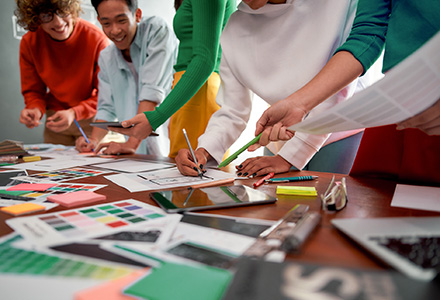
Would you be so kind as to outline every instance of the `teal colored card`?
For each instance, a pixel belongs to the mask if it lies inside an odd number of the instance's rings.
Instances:
[[[148,274],[124,290],[124,294],[150,300],[179,299],[204,300],[217,300],[221,299],[232,277],[232,273],[226,270],[205,266],[192,266],[170,263],[167,262],[154,269]]]

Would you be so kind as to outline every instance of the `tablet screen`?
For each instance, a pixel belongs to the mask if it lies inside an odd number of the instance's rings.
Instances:
[[[222,208],[257,204],[272,203],[276,201],[277,199],[262,192],[243,185],[234,185],[232,186],[223,186],[194,189],[190,188],[186,189],[175,190],[156,192],[150,194],[153,199],[165,210],[168,212],[178,212]]]

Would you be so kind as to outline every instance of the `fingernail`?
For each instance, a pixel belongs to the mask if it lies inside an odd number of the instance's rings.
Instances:
[[[254,173],[250,176],[254,177],[258,174],[256,173]]]
[[[203,164],[200,164],[200,169],[203,169]]]
[[[237,173],[238,176],[241,176],[242,174],[242,172]]]
[[[244,176],[248,176],[248,172],[246,172],[242,175]]]
[[[244,166],[242,164],[238,166],[238,168],[242,168]]]
[[[194,170],[197,171],[198,171],[197,167],[193,167]]]

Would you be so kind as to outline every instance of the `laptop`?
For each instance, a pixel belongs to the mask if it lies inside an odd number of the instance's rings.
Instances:
[[[428,281],[433,279],[440,272],[440,217],[396,217],[392,218],[383,218],[363,219],[359,218],[339,219],[335,219],[331,220],[332,224],[338,229],[386,263],[403,273],[415,279]]]

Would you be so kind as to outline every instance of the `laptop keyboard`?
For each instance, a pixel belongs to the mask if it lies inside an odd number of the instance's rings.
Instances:
[[[400,237],[370,237],[370,239],[375,241],[379,244],[408,259],[417,265],[424,269],[432,269],[430,268],[440,269],[440,236],[404,236]]]

